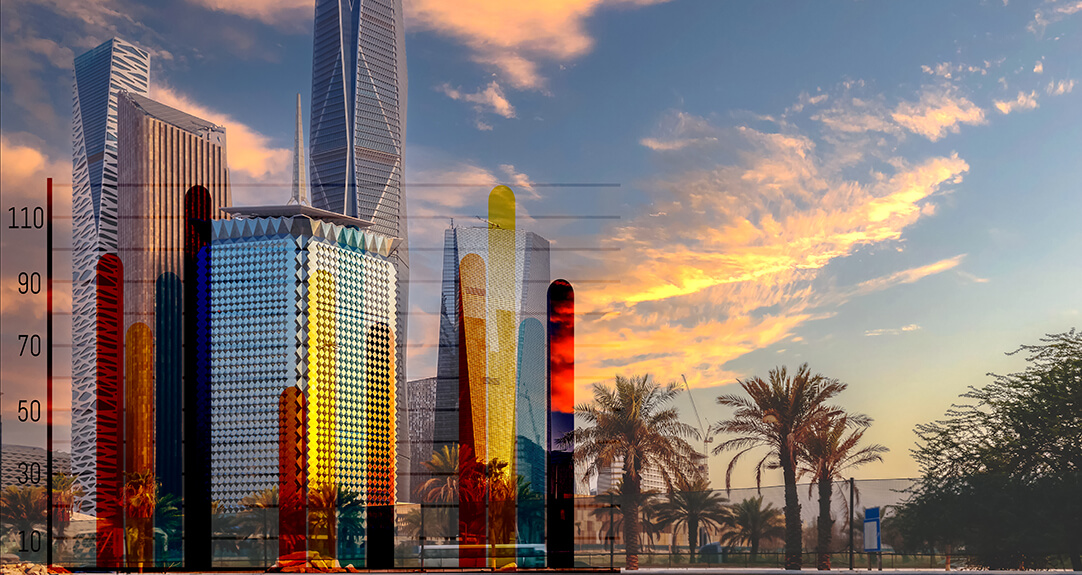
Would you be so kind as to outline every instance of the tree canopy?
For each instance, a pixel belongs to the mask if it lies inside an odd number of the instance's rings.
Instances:
[[[941,420],[917,426],[918,443],[913,452],[923,476],[909,502],[900,511],[899,520],[908,548],[958,545],[988,568],[1038,568],[1046,564],[1051,555],[1068,554],[1074,570],[1082,570],[1082,394],[1082,334],[1072,331],[1047,335],[1037,345],[1023,345],[1012,354],[1026,354],[1026,370],[1006,375],[989,374],[994,380],[983,388],[971,387]]]

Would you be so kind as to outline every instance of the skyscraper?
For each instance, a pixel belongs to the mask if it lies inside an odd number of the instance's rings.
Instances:
[[[539,495],[545,492],[546,451],[548,444],[547,319],[549,272],[549,242],[536,234],[516,229],[514,194],[505,186],[496,186],[489,196],[489,226],[446,230],[442,303],[441,307],[434,434],[434,447],[458,444],[460,456],[482,463],[496,460],[507,465],[508,477],[522,476]],[[517,499],[487,502],[462,495],[458,514],[463,543],[474,545],[504,545],[512,543],[539,543],[544,529],[530,529],[539,520],[544,521],[541,509],[517,506]],[[515,559],[511,556],[498,558],[463,552],[460,567],[500,566]],[[460,479],[460,489],[467,490],[464,480]]]
[[[213,498],[229,511],[238,510],[241,498],[274,487],[297,494],[307,489],[313,500],[335,490],[352,490],[368,508],[369,567],[378,555],[390,556],[393,543],[376,545],[376,534],[392,532],[391,521],[383,532],[374,528],[374,512],[388,509],[395,501],[396,405],[394,371],[395,270],[388,257],[397,241],[372,231],[360,220],[302,205],[232,208],[235,219],[213,221],[213,236],[204,274],[209,292],[209,327],[211,384],[211,453]],[[362,548],[356,534],[339,534],[308,529],[307,548],[344,559],[354,557]],[[298,421],[289,428],[303,437],[292,443],[296,458],[283,457],[283,420]],[[292,535],[305,533],[303,526],[282,531]],[[285,416],[282,406],[296,407]]]
[[[103,256],[116,256],[118,238],[117,199],[117,97],[119,89],[145,95],[149,89],[149,53],[123,40],[114,38],[75,58],[73,94],[73,254],[72,377],[72,469],[85,493],[81,508],[90,511],[96,508],[98,459],[102,455],[116,466],[120,460],[118,436],[122,422],[106,413],[99,414],[98,405],[119,409],[119,383],[120,357],[100,357],[98,351],[98,332],[103,323],[119,321],[119,317],[98,316],[99,291],[98,272]],[[99,432],[105,439],[99,443]]]
[[[221,217],[220,208],[231,205],[225,128],[134,93],[121,90],[118,101],[119,252],[123,282],[123,330],[116,339],[123,341],[126,371],[124,385],[126,451],[124,470],[130,476],[149,473],[160,485],[160,494],[173,496],[184,503],[186,538],[164,547],[173,556],[156,558],[160,562],[177,563],[183,549],[192,560],[208,552],[197,545],[210,527],[209,467],[207,463],[209,403],[196,397],[207,385],[197,379],[199,356],[196,295],[198,251],[209,244],[210,221]],[[147,562],[151,557],[139,555],[136,544],[136,562]],[[153,541],[153,532],[139,535]],[[133,551],[129,548],[129,566]]]
[[[371,222],[371,231],[402,240],[392,258],[398,276],[398,304],[396,358],[400,423],[399,452],[400,495],[407,496],[410,470],[407,414],[406,358],[409,264],[403,170],[403,153],[406,129],[407,81],[402,0],[317,0],[315,10],[310,139],[310,182],[312,206]]]

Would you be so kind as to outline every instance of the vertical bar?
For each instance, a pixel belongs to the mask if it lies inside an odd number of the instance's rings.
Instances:
[[[548,485],[547,537],[548,568],[574,568],[574,444],[562,441],[574,429],[574,289],[567,280],[557,279],[550,284],[547,295],[548,335],[549,434],[547,479]],[[610,499],[610,569],[612,562],[612,508]]]
[[[46,554],[46,565],[51,566],[53,562],[53,540],[52,536],[54,505],[52,484],[53,480],[53,353],[52,345],[53,341],[53,203],[53,178],[47,178],[46,229],[46,272],[47,280],[46,349],[47,407],[46,450],[47,478],[46,491],[47,495]]]
[[[854,479],[851,477],[849,481],[850,487],[849,518],[849,569],[851,572],[854,568],[854,535],[853,531],[854,511]]]

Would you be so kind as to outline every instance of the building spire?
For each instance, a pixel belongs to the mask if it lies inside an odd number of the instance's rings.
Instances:
[[[301,96],[298,92],[297,97],[296,120],[296,126],[293,161],[293,169],[291,197],[289,201],[290,204],[308,205],[306,180],[305,173],[305,158],[303,140],[302,107],[301,102]]]

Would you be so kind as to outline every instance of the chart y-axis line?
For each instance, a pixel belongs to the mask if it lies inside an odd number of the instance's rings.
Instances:
[[[46,323],[46,357],[47,399],[46,457],[47,477],[46,491],[47,495],[46,526],[46,566],[53,566],[53,542],[54,508],[53,485],[53,351],[53,252],[53,178],[47,178],[46,224],[46,302],[47,306]]]

